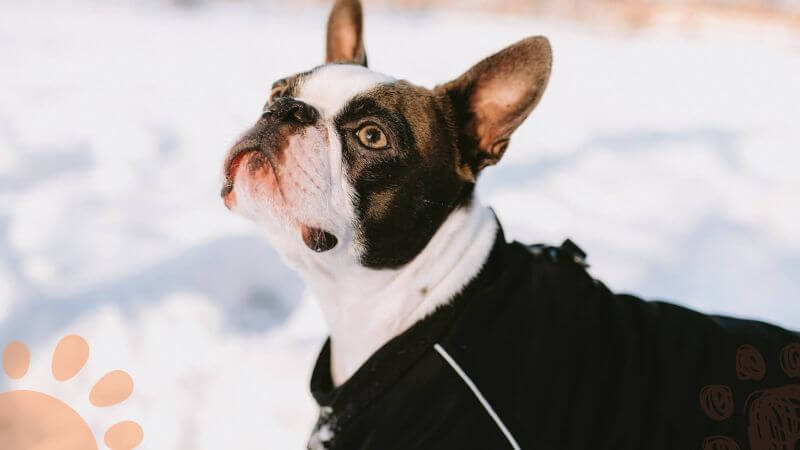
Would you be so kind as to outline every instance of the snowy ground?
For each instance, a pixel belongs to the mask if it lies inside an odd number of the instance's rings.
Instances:
[[[226,148],[256,117],[273,80],[321,62],[324,10],[278,10],[244,5],[183,10],[154,6],[136,8],[43,6],[20,7],[5,2],[0,11],[0,346],[15,338],[29,343],[34,362],[27,378],[13,382],[0,376],[0,391],[23,388],[42,389],[68,401],[89,420],[97,435],[117,420],[134,419],[144,426],[146,449],[301,448],[315,413],[306,385],[313,359],[324,334],[322,321],[299,280],[282,265],[256,228],[226,212],[219,198],[219,166]],[[800,329],[800,126],[800,38],[761,28],[729,27],[710,30],[626,32],[531,19],[441,13],[368,11],[366,41],[371,67],[428,86],[454,77],[482,56],[529,34],[548,34],[553,44],[556,62],[550,87],[536,112],[516,136],[502,165],[488,171],[479,188],[485,202],[494,206],[510,236],[519,240],[557,243],[568,235],[588,251],[593,273],[615,289],[680,302],[705,311],[752,316]],[[93,349],[88,367],[73,381],[58,384],[49,378],[49,357],[58,339],[69,332],[84,335]],[[137,383],[133,397],[123,405],[97,411],[86,401],[90,385],[109,369],[129,370]]]

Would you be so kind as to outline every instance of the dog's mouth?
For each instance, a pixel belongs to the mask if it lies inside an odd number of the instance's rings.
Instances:
[[[304,225],[300,226],[302,238],[307,247],[318,253],[322,253],[330,250],[334,248],[338,242],[338,239],[332,234],[320,228]]]
[[[246,158],[259,151],[257,148],[247,147],[232,151],[228,158],[224,167],[225,181],[221,191],[221,195],[226,206],[231,209],[235,201],[235,194],[233,190],[236,179],[236,175],[239,169]],[[300,234],[303,241],[308,248],[318,253],[322,253],[331,250],[338,244],[338,238],[331,233],[321,228],[303,224],[299,224]]]

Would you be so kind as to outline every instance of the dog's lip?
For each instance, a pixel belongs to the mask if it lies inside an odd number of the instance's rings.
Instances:
[[[243,142],[234,146],[226,160],[224,170],[225,181],[221,192],[221,196],[224,197],[230,193],[233,189],[236,173],[237,170],[243,158],[248,154],[259,150],[258,146],[248,142]]]

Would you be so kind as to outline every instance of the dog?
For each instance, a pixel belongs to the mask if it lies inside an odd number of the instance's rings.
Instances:
[[[742,449],[796,449],[800,438],[800,335],[770,324],[702,314],[673,305],[615,294],[586,272],[585,254],[570,240],[558,247],[507,243],[494,213],[474,196],[474,185],[484,169],[501,161],[514,131],[542,99],[551,72],[552,50],[546,37],[526,38],[484,59],[456,79],[429,89],[370,70],[362,37],[362,8],[358,0],[337,0],[329,16],[325,64],[275,82],[260,118],[230,149],[224,163],[222,197],[227,208],[261,225],[284,260],[300,274],[319,300],[330,333],[313,370],[310,389],[321,410],[307,447],[314,449]]]

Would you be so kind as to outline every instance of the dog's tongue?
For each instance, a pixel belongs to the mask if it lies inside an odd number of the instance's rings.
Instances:
[[[302,239],[309,248],[319,253],[330,250],[335,247],[338,241],[336,237],[324,230],[317,228],[303,225],[301,228]]]

